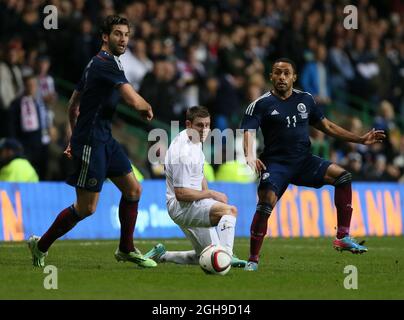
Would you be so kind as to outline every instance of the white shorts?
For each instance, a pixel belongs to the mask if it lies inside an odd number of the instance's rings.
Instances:
[[[211,225],[209,214],[211,209],[214,204],[218,203],[218,201],[211,199],[204,199],[192,202],[181,202],[174,199],[168,203],[168,211],[170,216],[177,225],[179,225],[182,230],[191,243],[197,255],[206,247],[212,244],[219,244],[219,241],[216,228]]]
[[[175,223],[182,227],[203,227],[207,228],[212,226],[211,225],[209,214],[211,209],[214,204],[218,203],[218,201],[211,199],[204,199],[192,202],[188,202],[178,201],[174,199],[167,204],[168,209],[168,213]]]

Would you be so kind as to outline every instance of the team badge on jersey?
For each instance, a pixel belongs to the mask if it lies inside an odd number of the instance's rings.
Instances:
[[[263,174],[261,179],[264,180],[266,180],[270,175],[271,174],[267,172]]]
[[[98,182],[97,181],[95,178],[92,178],[87,181],[87,185],[90,187],[92,187],[96,186]]]
[[[306,108],[305,104],[301,103],[300,102],[297,106],[297,110],[302,113],[305,113],[306,112]]]
[[[300,113],[300,115],[302,119],[306,119],[308,116],[307,111],[306,113],[307,109],[305,105],[306,104],[300,103],[297,105],[297,109]]]

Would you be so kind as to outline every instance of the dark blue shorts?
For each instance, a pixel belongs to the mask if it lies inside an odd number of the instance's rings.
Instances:
[[[266,167],[266,171],[262,171],[258,190],[263,190],[268,189],[273,190],[279,199],[287,188],[290,183],[295,185],[318,188],[322,187],[325,184],[324,179],[325,174],[328,168],[332,164],[331,162],[314,155],[310,155],[300,161],[288,164],[268,161],[263,160]]]
[[[74,164],[73,171],[68,177],[66,182],[72,186],[88,190],[94,192],[100,192],[103,184],[106,178],[123,176],[132,171],[131,164],[121,145],[115,139],[111,139],[106,143],[99,143],[92,145],[84,145],[75,143],[71,145]]]

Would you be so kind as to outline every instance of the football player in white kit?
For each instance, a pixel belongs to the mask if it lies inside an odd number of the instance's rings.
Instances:
[[[182,229],[186,236],[190,240],[194,250],[186,251],[167,251],[164,245],[159,243],[144,256],[153,259],[157,262],[171,262],[181,264],[198,264],[200,252],[206,247],[212,244],[221,244],[232,256],[232,267],[242,267],[246,266],[246,261],[238,259],[233,253],[233,249],[237,211],[237,207],[227,204],[227,196],[222,193],[209,189],[203,171],[205,159],[202,149],[202,145],[210,131],[210,115],[207,109],[201,106],[196,106],[187,110],[186,117],[186,128],[176,136],[170,145],[165,156],[166,187],[167,185],[166,200],[168,212],[173,221]]]

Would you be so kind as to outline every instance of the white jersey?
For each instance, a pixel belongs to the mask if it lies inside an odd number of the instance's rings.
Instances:
[[[210,213],[212,206],[218,202],[213,199],[203,199],[191,202],[177,201],[174,189],[176,187],[183,187],[201,191],[204,176],[203,169],[205,157],[202,151],[202,143],[194,143],[190,140],[186,129],[177,135],[168,148],[165,158],[165,163],[166,183],[167,189],[166,196],[168,213],[175,223],[180,226],[186,236],[191,242],[196,254],[195,261],[198,262],[198,257],[204,248],[211,244],[218,244],[220,243],[216,228],[212,226],[210,219]]]
[[[205,158],[202,149],[202,143],[194,143],[189,139],[186,128],[176,136],[168,148],[165,158],[166,185],[167,189],[166,196],[167,204],[173,199],[175,199],[175,194],[174,187],[183,187],[201,191],[202,189],[202,184],[204,176],[203,169]]]

